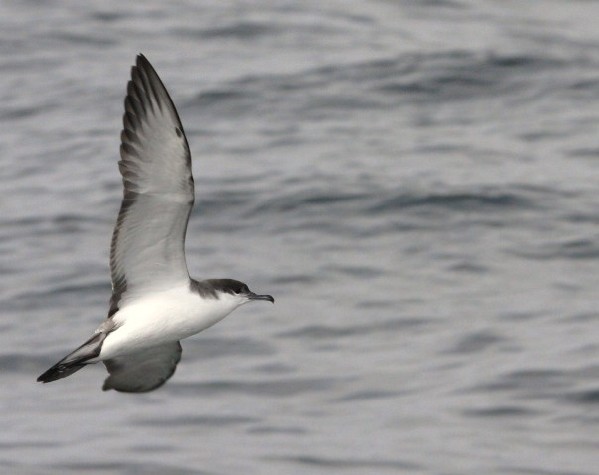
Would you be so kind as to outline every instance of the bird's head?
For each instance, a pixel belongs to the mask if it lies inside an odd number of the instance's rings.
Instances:
[[[274,298],[270,295],[262,295],[252,292],[245,283],[231,279],[212,279],[208,282],[213,286],[214,290],[220,294],[219,297],[232,298],[238,301],[238,306],[252,301],[268,301],[274,304]]]

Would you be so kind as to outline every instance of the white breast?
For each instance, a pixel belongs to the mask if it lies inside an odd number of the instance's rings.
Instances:
[[[239,306],[241,302],[236,298],[227,294],[220,294],[220,298],[205,298],[190,290],[188,285],[156,293],[129,303],[112,316],[118,328],[110,333],[104,341],[98,360],[103,360],[153,346],[182,339],[197,333],[217,323]]]

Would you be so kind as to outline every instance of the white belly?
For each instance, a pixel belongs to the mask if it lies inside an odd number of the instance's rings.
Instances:
[[[103,360],[160,344],[179,340],[197,333],[213,325],[224,318],[238,306],[238,302],[230,298],[210,299],[202,298],[199,294],[191,292],[187,286],[153,294],[145,298],[128,303],[112,317],[118,328],[109,334],[104,341],[98,360]]]

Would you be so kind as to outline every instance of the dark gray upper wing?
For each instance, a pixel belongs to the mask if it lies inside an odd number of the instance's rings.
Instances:
[[[121,138],[119,169],[123,177],[124,195],[111,243],[110,264],[113,292],[109,317],[125,302],[142,293],[172,286],[179,281],[187,281],[189,277],[184,254],[184,243],[188,219],[194,202],[194,188],[189,147],[181,123],[174,105],[157,73],[143,55],[139,55],[131,73],[131,79],[128,84]]]
[[[108,390],[112,389],[122,392],[138,393],[151,391],[161,386],[172,376],[181,357],[182,350],[180,342],[174,342],[148,348],[141,351],[104,361],[106,367],[110,375],[105,381],[102,390]]]

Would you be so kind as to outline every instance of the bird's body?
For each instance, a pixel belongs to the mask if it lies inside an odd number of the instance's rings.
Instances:
[[[126,306],[113,315],[112,319],[118,331],[113,331],[108,334],[103,344],[97,360],[104,360],[130,353],[145,348],[183,339],[200,332],[217,323],[233,311],[240,304],[237,298],[232,295],[225,294],[218,298],[205,298],[193,290],[189,284],[184,285],[153,293]]]
[[[144,56],[139,54],[128,85],[121,137],[121,159],[119,165],[124,187],[123,200],[111,242],[110,263],[113,292],[107,318],[87,341],[40,376],[37,381],[49,382],[69,376],[86,365],[103,361],[110,374],[102,388],[128,392],[146,392],[158,388],[173,374],[181,356],[180,340],[204,330],[221,320],[242,304],[255,300],[275,301],[271,296],[253,294],[243,282],[231,279],[192,280],[189,276],[185,259],[184,244],[188,220],[194,201],[194,184],[188,143],[175,107],[158,75]]]

